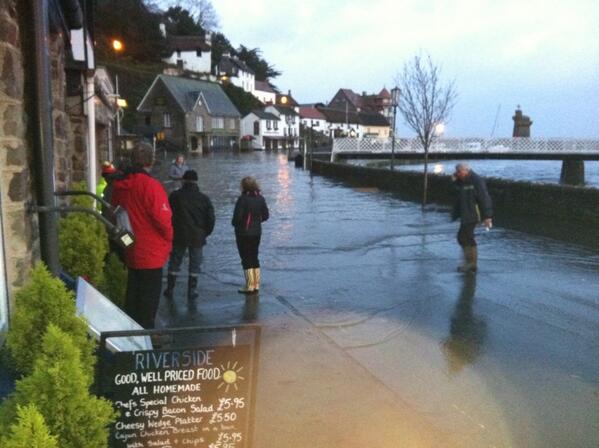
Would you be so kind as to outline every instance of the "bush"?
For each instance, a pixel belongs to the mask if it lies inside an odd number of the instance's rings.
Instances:
[[[92,396],[89,391],[93,378],[84,372],[80,351],[71,337],[54,325],[49,325],[43,340],[42,351],[35,363],[32,374],[18,381],[13,395],[5,401],[0,409],[0,420],[5,427],[16,418],[18,406],[32,404],[36,406],[45,420],[51,433],[57,436],[58,444],[61,448],[103,448],[107,446],[109,424],[114,421],[116,414],[108,400]]]
[[[107,258],[104,270],[104,283],[101,292],[120,308],[124,308],[126,290],[127,276],[127,269],[115,253],[110,253]]]
[[[87,323],[81,318],[76,316],[76,310],[73,292],[67,290],[63,282],[52,276],[43,264],[39,263],[32,271],[29,278],[22,289],[18,291],[15,297],[15,310],[12,317],[11,326],[7,335],[7,344],[15,367],[22,374],[30,373],[41,349],[42,339],[49,324],[53,324],[72,336],[82,355],[82,359],[88,374],[92,376],[95,357],[93,353],[95,343],[89,339],[87,333]]]
[[[58,448],[56,437],[50,435],[48,428],[43,417],[34,405],[32,404],[22,407],[17,405],[17,422],[10,427],[8,436],[0,441],[0,445],[4,448]]]
[[[70,213],[59,221],[59,260],[65,271],[74,277],[82,276],[95,286],[101,285],[104,278],[104,260],[108,251],[108,237],[104,225],[93,216],[83,213]],[[71,201],[71,205],[93,208],[93,198],[86,196],[75,196]],[[85,182],[71,185],[73,190],[86,190]]]

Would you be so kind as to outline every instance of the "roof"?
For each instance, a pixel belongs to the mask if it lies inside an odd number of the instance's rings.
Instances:
[[[184,113],[192,111],[200,95],[203,97],[210,115],[217,116],[240,117],[240,114],[229,98],[222,89],[220,85],[216,83],[188,78],[166,75],[161,74],[157,76],[150,89],[140,104],[138,110],[142,111],[146,98],[155,85],[157,81],[161,81],[173,97]]]
[[[319,110],[314,107],[308,107],[300,107],[300,117],[302,118],[317,119],[326,120],[326,118]]]
[[[283,94],[279,93],[276,94],[276,104],[279,105],[283,105],[283,107],[298,107],[299,105],[296,100],[292,97],[290,90],[287,94]],[[285,103],[283,103],[283,98],[286,98]]]
[[[277,111],[283,115],[294,116],[298,116],[299,114],[291,107],[284,106],[278,105],[271,105],[268,107],[274,107]]]
[[[351,89],[340,89],[349,101],[357,108],[361,108],[362,106],[362,97]]]
[[[225,73],[229,75],[236,76],[238,69],[247,73],[255,74],[255,72],[243,61],[235,57],[223,56],[217,66],[219,74],[221,73]]]
[[[212,47],[208,44],[203,36],[173,36],[169,35],[167,38],[167,48],[170,52],[179,51],[195,51],[199,49],[203,51],[210,51]]]
[[[264,91],[262,92],[276,93],[276,92],[273,88],[267,81],[263,81],[255,80],[255,90]]]
[[[350,89],[340,89],[335,96],[335,97],[341,92],[353,106],[357,109],[370,111],[374,112],[379,111],[391,100],[391,96],[385,87],[377,94],[359,94]],[[331,106],[331,100],[329,107]]]
[[[375,112],[362,112],[346,111],[328,108],[319,108],[318,110],[323,114],[328,122],[333,123],[340,123],[359,124],[367,126],[380,126],[385,127],[389,126],[389,123],[383,115]]]
[[[249,113],[256,115],[258,118],[266,120],[273,120],[280,121],[280,118],[273,114],[265,111],[257,109],[258,110],[253,110]]]

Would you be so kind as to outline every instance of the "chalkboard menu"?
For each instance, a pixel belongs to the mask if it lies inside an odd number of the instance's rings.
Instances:
[[[255,345],[243,344],[215,345],[173,350],[154,350],[114,353],[102,374],[102,387],[105,395],[112,400],[120,415],[112,428],[110,446],[114,448],[142,448],[149,447],[172,448],[249,448],[251,444],[251,419],[252,415],[255,365]]]

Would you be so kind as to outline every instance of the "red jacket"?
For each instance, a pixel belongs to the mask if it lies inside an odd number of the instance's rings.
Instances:
[[[135,245],[126,251],[125,255],[127,267],[134,269],[153,269],[162,268],[168,259],[172,246],[173,232],[171,220],[172,214],[167,195],[161,184],[155,179],[144,171],[133,169],[126,173],[124,178],[115,180],[113,184],[112,204],[122,206],[128,213],[135,238]]]

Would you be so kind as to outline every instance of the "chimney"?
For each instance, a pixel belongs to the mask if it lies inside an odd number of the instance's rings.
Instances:
[[[167,35],[166,31],[166,27],[164,23],[160,23],[159,28],[161,33],[163,37],[166,37]]]
[[[288,97],[291,97],[291,91],[289,88],[288,93]]]

